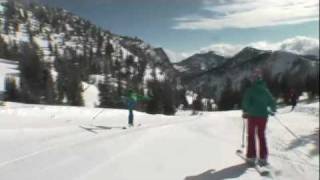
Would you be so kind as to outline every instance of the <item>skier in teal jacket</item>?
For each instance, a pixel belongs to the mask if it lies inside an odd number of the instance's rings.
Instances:
[[[259,69],[255,69],[252,78],[253,82],[251,87],[247,89],[244,96],[242,101],[243,117],[247,119],[248,128],[247,155],[246,153],[247,159],[247,163],[250,165],[254,165],[256,160],[256,147],[255,143],[256,131],[258,136],[259,144],[259,156],[258,163],[263,166],[268,164],[267,160],[268,154],[267,144],[266,141],[265,132],[267,121],[269,115],[273,115],[276,111],[276,104],[270,92],[262,79],[262,71]]]
[[[134,124],[134,117],[133,110],[139,101],[145,100],[149,100],[150,99],[149,97],[140,95],[136,93],[132,90],[129,90],[126,97],[122,97],[122,98],[126,104],[129,111],[128,121],[128,125],[131,126],[135,125]]]

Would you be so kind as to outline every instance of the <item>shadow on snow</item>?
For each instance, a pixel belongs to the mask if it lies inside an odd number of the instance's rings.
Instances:
[[[219,171],[211,170],[209,170],[201,174],[194,176],[189,176],[184,179],[187,180],[222,180],[232,178],[237,178],[244,174],[248,167],[245,163],[241,163],[243,164],[240,164],[223,169]]]
[[[311,134],[302,136],[298,139],[293,140],[286,149],[287,150],[291,150],[301,146],[305,146],[309,144],[311,144],[313,145],[313,149],[309,151],[310,156],[315,156],[319,154],[319,129],[317,129]]]

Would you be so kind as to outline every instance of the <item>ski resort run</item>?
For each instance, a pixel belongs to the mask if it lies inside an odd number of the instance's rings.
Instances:
[[[319,180],[319,40],[318,17],[319,3],[298,1],[299,3],[274,1],[267,4],[262,0],[257,3],[252,0],[230,0],[172,1],[170,7],[166,1],[129,1],[124,8],[124,1],[108,1],[94,0],[83,2],[40,0],[0,0],[0,180]],[[191,28],[195,25],[205,25],[205,29]],[[252,18],[252,13],[264,16]],[[181,57],[178,63],[172,56]],[[256,149],[255,137],[260,143]],[[206,28],[214,24],[214,29]]]
[[[6,102],[4,106],[0,106],[0,179],[7,180],[35,179],[58,180],[151,180],[215,180],[230,179],[253,180],[266,179],[289,180],[317,180],[319,176],[319,103],[300,103],[292,113],[289,107],[280,108],[275,117],[270,117],[266,134],[267,134],[270,154],[270,162],[274,170],[272,177],[262,177],[252,168],[248,168],[235,152],[241,148],[241,135],[243,124],[240,111],[210,112],[204,112],[200,115],[191,115],[190,111],[179,111],[176,116],[152,115],[136,112],[136,127],[122,129],[127,126],[127,110],[56,106],[30,105]]]

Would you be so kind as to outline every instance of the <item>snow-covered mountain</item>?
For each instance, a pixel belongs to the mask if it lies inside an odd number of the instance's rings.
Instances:
[[[209,52],[196,54],[178,63],[175,63],[174,66],[179,72],[182,76],[192,76],[200,73],[205,72],[213,68],[215,68],[221,65],[225,62],[226,58],[222,56],[215,54],[214,50]]]
[[[82,92],[90,91],[91,97],[100,95],[100,101],[92,100],[91,106],[100,105],[107,107],[113,106],[118,107],[122,104],[120,97],[129,89],[133,89],[142,94],[155,95],[159,98],[154,101],[162,101],[164,97],[169,97],[172,108],[184,102],[187,94],[198,94],[207,99],[212,99],[219,104],[225,94],[232,91],[227,109],[239,103],[241,94],[248,81],[251,71],[256,67],[261,67],[264,71],[267,82],[277,96],[284,93],[289,88],[296,88],[299,92],[306,91],[315,94],[320,91],[318,85],[319,63],[319,58],[310,56],[302,56],[283,51],[266,51],[247,47],[231,58],[222,57],[212,52],[196,54],[179,63],[172,64],[163,49],[154,47],[138,38],[118,35],[102,29],[94,25],[88,21],[62,9],[45,7],[37,4],[25,4],[14,1],[3,3],[0,15],[0,57],[7,59],[21,60],[22,43],[35,44],[39,47],[34,48],[36,52],[46,64],[42,72],[46,72],[46,76],[51,76],[57,87],[57,91],[63,89],[73,89],[60,84],[70,84],[66,79],[81,80]],[[68,104],[64,92],[60,92],[59,103]],[[170,96],[164,96],[164,94],[170,94]],[[180,95],[176,96],[177,90]],[[80,101],[74,104],[81,104]],[[158,108],[164,105],[157,105]],[[81,74],[76,76],[73,74]]]
[[[135,61],[147,61],[146,63],[151,67],[159,66],[160,69],[169,69],[173,67],[168,64],[168,58],[161,48],[155,48],[139,39],[118,35],[102,29],[96,26],[90,22],[62,9],[52,8],[35,4],[29,5],[25,5],[18,3],[13,3],[9,6],[13,6],[11,14],[6,16],[7,12],[1,15],[1,35],[5,42],[11,45],[15,43],[17,44],[21,42],[30,42],[30,37],[39,45],[44,57],[48,61],[56,59],[55,58],[53,50],[56,46],[59,53],[63,53],[63,49],[70,48],[76,50],[78,55],[82,55],[89,52],[94,53],[100,53],[104,56],[107,42],[111,43],[115,51],[112,55],[112,59],[120,58],[120,61],[124,61],[128,56],[132,55]],[[164,68],[160,68],[162,63],[168,65]]]
[[[59,73],[63,70],[62,66],[66,66],[66,60],[60,62],[60,72],[57,68],[57,59],[68,59],[79,65],[79,73],[81,73],[81,80],[85,83],[95,84],[98,89],[98,84],[108,84],[108,88],[117,91],[117,96],[125,92],[128,88],[134,89],[140,93],[148,93],[148,83],[151,81],[165,82],[170,85],[173,90],[176,86],[175,71],[167,56],[161,48],[156,48],[136,37],[135,38],[123,36],[115,34],[96,26],[89,21],[75,15],[63,9],[57,8],[52,8],[33,3],[29,4],[16,1],[9,1],[6,3],[1,3],[2,10],[0,13],[0,57],[11,60],[21,60],[21,44],[36,44],[38,49],[34,50],[39,54],[42,61],[46,63],[49,68],[54,80],[59,79]]]
[[[319,60],[312,57],[302,56],[288,52],[282,51],[265,51],[247,47],[234,56],[225,60],[224,63],[217,66],[207,67],[208,70],[191,76],[187,76],[189,72],[185,72],[181,71],[180,78],[182,79],[182,83],[187,90],[191,90],[200,94],[205,97],[212,98],[217,102],[226,102],[227,97],[229,104],[223,107],[231,110],[235,105],[239,105],[241,99],[241,95],[248,84],[250,80],[250,76],[253,70],[258,67],[262,69],[264,73],[264,78],[274,95],[278,97],[284,94],[288,89],[293,88],[300,92],[307,91],[313,91],[316,95],[319,91]],[[185,69],[197,69],[193,62],[189,59],[181,62],[186,65]],[[226,93],[230,93],[225,97]],[[198,58],[192,58],[196,60]]]

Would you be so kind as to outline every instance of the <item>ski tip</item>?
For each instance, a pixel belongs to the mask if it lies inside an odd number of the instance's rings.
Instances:
[[[243,153],[243,151],[239,149],[235,151],[237,152],[235,153]]]

